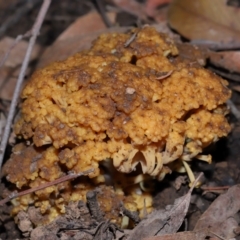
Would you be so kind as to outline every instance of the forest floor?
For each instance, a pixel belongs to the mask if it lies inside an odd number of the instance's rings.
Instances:
[[[224,43],[220,51],[215,51],[204,59],[207,63],[205,67],[215,72],[229,81],[229,88],[233,91],[230,106],[231,110],[228,117],[232,130],[228,137],[220,140],[211,148],[212,164],[208,164],[198,161],[193,161],[191,168],[197,177],[201,171],[205,173],[201,181],[203,185],[199,188],[194,189],[189,200],[184,200],[188,213],[178,212],[177,218],[181,223],[180,229],[171,231],[166,239],[239,239],[240,230],[238,226],[240,222],[240,199],[239,195],[240,181],[240,126],[239,122],[240,100],[240,77],[239,54],[240,44],[236,47],[229,48],[229,44],[224,50]],[[127,1],[107,0],[95,1],[83,0],[59,1],[53,0],[46,15],[39,35],[37,39],[25,77],[25,82],[36,68],[42,67],[55,60],[62,60],[75,53],[90,46],[92,40],[102,32],[106,32],[112,29],[116,29],[141,26],[145,24],[158,26],[159,31],[165,31],[184,42],[189,42],[195,39],[192,35],[186,36],[183,29],[173,29],[169,27],[171,20],[168,16],[169,7],[173,1]],[[16,37],[30,31],[35,21],[42,2],[38,0],[31,1],[19,0],[0,1],[0,58],[11,45]],[[13,50],[5,63],[0,70],[0,138],[3,131],[17,79],[27,46],[27,38],[21,41]],[[187,194],[189,190],[187,176],[176,172],[166,176],[164,180],[155,184],[153,207],[157,210],[166,209],[166,205],[175,206],[174,201]],[[26,233],[21,232],[10,212],[12,208],[11,202],[0,207],[0,239],[29,239]],[[72,229],[68,226],[61,234],[57,232],[54,236],[42,229],[34,239],[84,239],[83,235],[76,235],[84,230],[78,229]],[[107,222],[97,227],[103,231],[117,232],[115,239],[125,239],[128,233],[120,231]],[[78,211],[88,215],[84,221],[94,221],[85,204],[80,206],[70,205],[68,214]],[[89,234],[84,235],[88,239],[114,239],[114,235],[101,235],[96,228],[89,229]],[[8,160],[15,141],[12,133],[6,149],[3,165]],[[196,229],[196,223],[203,218],[208,218],[211,228],[203,230]],[[10,186],[4,177],[0,186],[0,194]],[[221,230],[224,228],[232,229],[227,233]],[[61,220],[66,221],[70,216],[63,216]],[[216,220],[221,211],[221,222]],[[239,12],[239,7],[237,3],[233,7]],[[223,57],[229,57],[228,61],[222,62]],[[160,239],[149,236],[149,240]],[[168,224],[175,224],[168,219]],[[239,36],[240,28],[236,27]],[[176,235],[179,231],[184,235]],[[190,49],[190,54],[196,53]],[[229,63],[233,69],[228,69]],[[206,49],[210,46],[203,44]],[[214,56],[215,53],[223,55]]]

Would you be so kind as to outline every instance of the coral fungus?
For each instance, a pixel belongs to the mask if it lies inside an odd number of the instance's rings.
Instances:
[[[172,61],[178,54],[178,50],[173,41],[166,36],[159,33],[153,27],[145,27],[138,31],[134,40],[125,46],[132,33],[124,34],[113,33],[101,35],[93,44],[90,50],[81,52],[61,62],[57,62],[35,72],[22,92],[23,103],[21,109],[21,117],[15,126],[15,133],[20,137],[30,141],[31,145],[27,147],[22,145],[16,147],[9,161],[5,164],[4,172],[8,180],[20,188],[24,186],[33,187],[42,183],[56,179],[70,171],[81,172],[91,168],[96,170],[88,176],[92,179],[72,183],[68,182],[36,192],[27,200],[21,197],[16,204],[15,211],[26,208],[31,203],[40,208],[43,215],[48,212],[53,217],[64,211],[64,207],[68,201],[74,201],[84,199],[87,191],[93,188],[94,184],[105,184],[105,168],[98,167],[106,161],[110,161],[116,172],[127,173],[133,172],[141,166],[141,174],[145,174],[158,179],[162,179],[166,173],[171,172],[170,164],[176,160],[189,161],[195,158],[210,160],[210,157],[200,155],[205,147],[230,133],[230,127],[225,117],[226,109],[225,103],[229,98],[231,93],[227,86],[227,82],[216,75],[201,67],[195,67],[183,62]],[[135,201],[136,192],[132,186],[129,196],[128,202],[131,210],[140,210]],[[123,195],[127,184],[120,185],[118,194]],[[150,199],[147,207],[151,207]],[[116,178],[113,182],[117,183]],[[145,198],[143,194],[141,199]]]

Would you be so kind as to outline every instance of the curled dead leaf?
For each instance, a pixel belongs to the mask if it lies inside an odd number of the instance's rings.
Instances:
[[[233,44],[236,42],[240,42],[240,9],[232,6],[227,5],[225,0],[194,0],[196,1],[188,0],[174,0],[169,8],[168,19],[170,26],[176,30],[182,35],[187,38],[192,40],[195,39],[203,39],[218,42],[226,43],[232,42]]]
[[[194,231],[197,231],[203,229],[208,229],[215,234],[219,235],[225,239],[234,238],[236,235],[234,229],[238,226],[238,222],[234,219],[235,214],[240,210],[240,184],[239,184],[232,187],[225,193],[219,196],[202,215],[196,224]]]
[[[187,194],[175,200],[174,205],[169,205],[164,209],[156,210],[151,213],[136,226],[126,240],[132,240],[141,239],[153,236],[160,236],[177,232],[181,225],[187,213],[189,207],[191,196],[192,191],[194,187],[195,187],[199,180],[202,175],[202,172],[194,182],[193,185]]]

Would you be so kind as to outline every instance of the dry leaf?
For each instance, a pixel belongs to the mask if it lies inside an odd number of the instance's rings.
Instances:
[[[147,0],[145,4],[146,4],[146,12],[148,16],[154,17],[155,14],[154,14],[157,8],[158,7],[162,5],[164,5],[169,3],[173,0]]]
[[[240,92],[240,85],[236,85],[238,86],[232,86],[231,89],[236,91],[239,92]]]
[[[22,40],[14,47],[10,53],[10,54],[4,65],[4,66],[8,67],[12,67],[14,68],[18,66],[22,63],[24,57],[28,46],[28,42],[23,40]],[[4,37],[0,42],[0,58],[1,60],[5,53],[7,51],[8,51],[15,41],[15,39],[8,37]],[[33,49],[32,51],[30,60],[36,59],[39,55],[41,50],[41,46],[36,44]]]
[[[41,68],[55,61],[59,61],[64,60],[68,57],[71,56],[80,51],[90,48],[92,41],[97,38],[100,34],[110,32],[124,32],[129,28],[121,28],[119,27],[107,29],[99,13],[93,11],[79,18],[64,31],[54,43],[54,44],[46,49],[38,63],[38,68]],[[115,13],[111,13],[107,16],[113,21],[115,17]]]
[[[211,52],[209,55],[211,63],[213,63],[215,66],[220,67],[226,69],[231,72],[236,72],[240,73],[240,51],[225,51],[221,52]]]
[[[1,142],[4,127],[5,127],[6,122],[6,118],[4,114],[0,111],[0,140]]]
[[[11,100],[15,87],[20,68],[28,46],[28,42],[23,40],[22,40],[13,48],[3,66],[1,67],[0,72],[0,98],[6,100]],[[15,39],[8,37],[4,37],[0,42],[0,62],[2,58],[3,58],[5,54],[13,44],[15,41]],[[34,60],[35,59],[39,56],[41,49],[40,45],[35,45],[32,52],[30,60]]]
[[[130,235],[127,239],[127,240],[131,240],[140,239],[156,235],[161,235],[170,233],[174,233],[178,230],[181,225],[186,214],[189,206],[191,194],[189,191],[186,195],[175,200],[174,205],[169,205],[166,210],[155,210],[144,219],[133,229],[131,234]]]
[[[15,72],[13,68],[2,67],[4,68],[0,69],[0,99],[9,100],[9,102],[12,98],[14,92],[15,84],[16,86],[17,79],[16,70]],[[19,72],[18,70],[17,73]]]
[[[181,225],[185,217],[189,207],[191,195],[193,189],[195,185],[191,188],[187,194],[175,200],[174,205],[169,205],[163,210],[156,210],[151,213],[136,226],[126,240],[133,240],[147,238],[155,235],[158,236],[177,232]],[[202,175],[202,173],[195,182],[196,183]]]
[[[205,239],[206,234],[205,233],[204,231],[190,232],[192,231],[187,231],[185,232],[181,232],[172,234],[168,234],[160,236],[155,236],[143,239],[144,240],[198,240]]]
[[[222,238],[227,239],[235,237],[234,229],[238,226],[238,222],[234,219],[234,215],[240,210],[240,184],[239,184],[232,187],[225,193],[219,196],[202,215],[195,226],[194,231],[197,231],[203,229],[208,229],[215,234],[220,235]]]
[[[22,62],[26,53],[27,48],[28,46],[28,42],[23,40],[22,40],[12,49],[7,59],[4,64],[0,70],[0,98],[6,100],[11,100],[12,98],[15,87],[19,73]],[[15,38],[5,37],[0,41],[0,62],[1,62],[7,52],[11,49],[15,42]],[[30,59],[31,61],[38,58],[41,52],[41,46],[36,44],[33,49]]]
[[[74,37],[71,37],[64,40],[59,41],[57,40],[53,45],[46,49],[38,63],[37,68],[41,68],[55,61],[59,61],[64,60],[69,57],[80,51],[90,48],[92,41],[96,39],[99,35],[103,33],[116,32],[125,32],[130,28],[126,27],[115,27],[113,28],[105,29],[91,33],[84,35],[81,34],[81,30],[79,28],[79,30]]]
[[[182,187],[181,186],[187,183],[188,179],[186,175],[182,176],[184,175],[179,175],[181,176],[178,176],[175,180],[173,185],[176,190],[178,190]]]
[[[107,29],[106,25],[105,24],[102,19],[101,15],[97,12],[95,11],[91,11],[91,12],[81,17],[80,17],[73,23],[58,37],[57,41],[59,41],[71,38],[76,36],[77,35],[84,35],[95,32],[100,30]],[[115,22],[116,13],[110,12],[111,13],[106,13],[111,22]]]
[[[139,3],[135,0],[112,0],[113,3],[120,8],[125,11],[129,13],[138,17],[140,18],[138,19],[146,20],[147,18],[145,10],[145,6],[143,4]]]
[[[187,62],[192,65],[196,63],[202,66],[204,66],[206,63],[206,59],[207,59],[210,51],[203,46],[198,46],[187,43],[177,43],[177,47],[179,51],[179,56],[181,60]]]
[[[193,0],[174,0],[170,6],[169,9],[168,19],[171,27],[178,31],[182,35],[187,38],[192,40],[195,39],[203,39],[215,42],[230,43],[240,42],[240,9],[231,6],[227,6],[225,0]]]

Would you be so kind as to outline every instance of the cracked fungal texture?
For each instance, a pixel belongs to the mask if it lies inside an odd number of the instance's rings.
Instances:
[[[42,158],[37,168],[27,157],[23,164],[32,169],[23,172],[11,167],[18,155],[13,156],[5,168],[5,173],[10,181],[19,186],[32,186],[34,181],[50,181],[62,175],[67,171],[81,172],[90,168],[94,168],[95,172],[90,174],[91,179],[100,176],[99,163],[106,159],[113,159],[114,166],[119,172],[129,173],[135,170],[139,162],[143,172],[159,179],[163,178],[166,173],[172,171],[166,165],[177,159],[185,159],[190,160],[199,154],[208,145],[229,133],[230,127],[225,117],[226,110],[225,103],[229,98],[231,93],[227,87],[227,82],[209,71],[200,67],[194,67],[185,63],[172,63],[171,59],[177,56],[178,51],[172,40],[150,27],[145,27],[138,32],[135,39],[126,48],[124,45],[133,33],[125,34],[110,33],[101,35],[93,44],[92,49],[77,54],[64,61],[54,63],[47,67],[35,72],[22,92],[23,103],[21,109],[21,118],[15,126],[15,131],[18,136],[32,141],[36,150],[44,148],[41,153]],[[31,151],[27,149],[25,154],[31,155]]]

